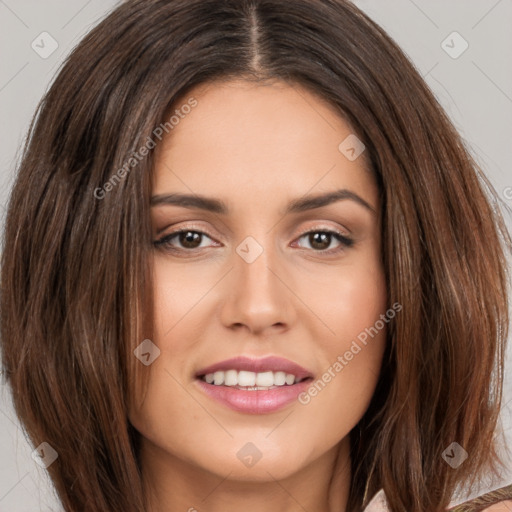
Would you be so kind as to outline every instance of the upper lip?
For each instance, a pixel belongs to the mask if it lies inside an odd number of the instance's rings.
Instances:
[[[298,364],[282,357],[270,356],[262,358],[252,358],[244,356],[239,356],[216,363],[202,369],[196,372],[195,376],[200,377],[218,371],[225,371],[233,369],[240,371],[248,371],[258,373],[269,371],[277,372],[282,371],[288,374],[292,374],[299,379],[304,379],[309,377],[313,377],[313,374]]]

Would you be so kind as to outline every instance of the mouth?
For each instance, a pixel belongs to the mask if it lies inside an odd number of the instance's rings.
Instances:
[[[208,397],[235,411],[251,414],[262,414],[274,412],[283,408],[295,400],[299,394],[305,390],[313,379],[313,374],[307,370],[287,359],[274,357],[255,359],[244,357],[239,357],[212,365],[196,373],[195,378],[198,386]]]

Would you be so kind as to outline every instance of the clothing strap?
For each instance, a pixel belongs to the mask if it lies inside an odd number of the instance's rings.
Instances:
[[[497,503],[508,500],[512,500],[512,484],[490,492],[449,509],[449,512],[479,512]]]

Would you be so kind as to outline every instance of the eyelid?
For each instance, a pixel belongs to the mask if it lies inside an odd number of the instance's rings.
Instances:
[[[181,227],[181,223],[178,223],[178,227],[174,226],[172,231],[168,233],[163,235],[164,238],[172,234],[176,234],[182,231],[188,230],[195,231],[203,233],[207,235],[211,238],[215,237],[204,227],[199,225],[193,224],[187,224]],[[168,225],[163,228],[159,229],[155,234],[156,237],[163,233],[172,226]]]
[[[329,232],[334,232],[345,238],[350,238],[351,236],[350,232],[347,230],[344,231],[339,228],[331,226],[325,225],[315,225],[315,224],[305,229],[301,234],[299,234],[297,238],[301,237],[312,232],[323,232],[321,231]]]
[[[351,235],[350,230],[345,228],[346,233],[336,227],[325,225],[312,224],[312,225],[302,231],[297,237],[300,237],[313,231],[319,231],[323,230],[328,231],[333,231],[340,235],[350,239]],[[181,228],[180,224],[182,223],[178,223],[178,227],[169,234],[174,234],[178,233],[183,230],[196,230],[203,233],[207,235],[211,238],[215,238],[205,227],[194,224],[192,220],[192,224],[187,224]],[[168,229],[171,225],[168,225],[156,231],[155,236],[158,237],[162,233]]]

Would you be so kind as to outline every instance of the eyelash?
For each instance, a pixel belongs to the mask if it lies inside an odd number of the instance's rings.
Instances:
[[[196,233],[201,235],[205,235],[212,240],[214,238],[206,232],[205,232],[192,226],[191,227],[183,228],[165,235],[161,238],[153,242],[154,246],[170,252],[177,253],[181,252],[192,253],[199,251],[204,248],[187,249],[183,248],[177,248],[171,245],[171,241],[182,233]],[[303,233],[296,239],[299,240],[305,236],[316,233],[321,233],[330,235],[336,239],[341,245],[335,249],[328,249],[320,250],[310,249],[314,252],[322,254],[334,255],[353,246],[354,240],[337,231],[329,229],[318,229],[314,230],[310,230]]]

